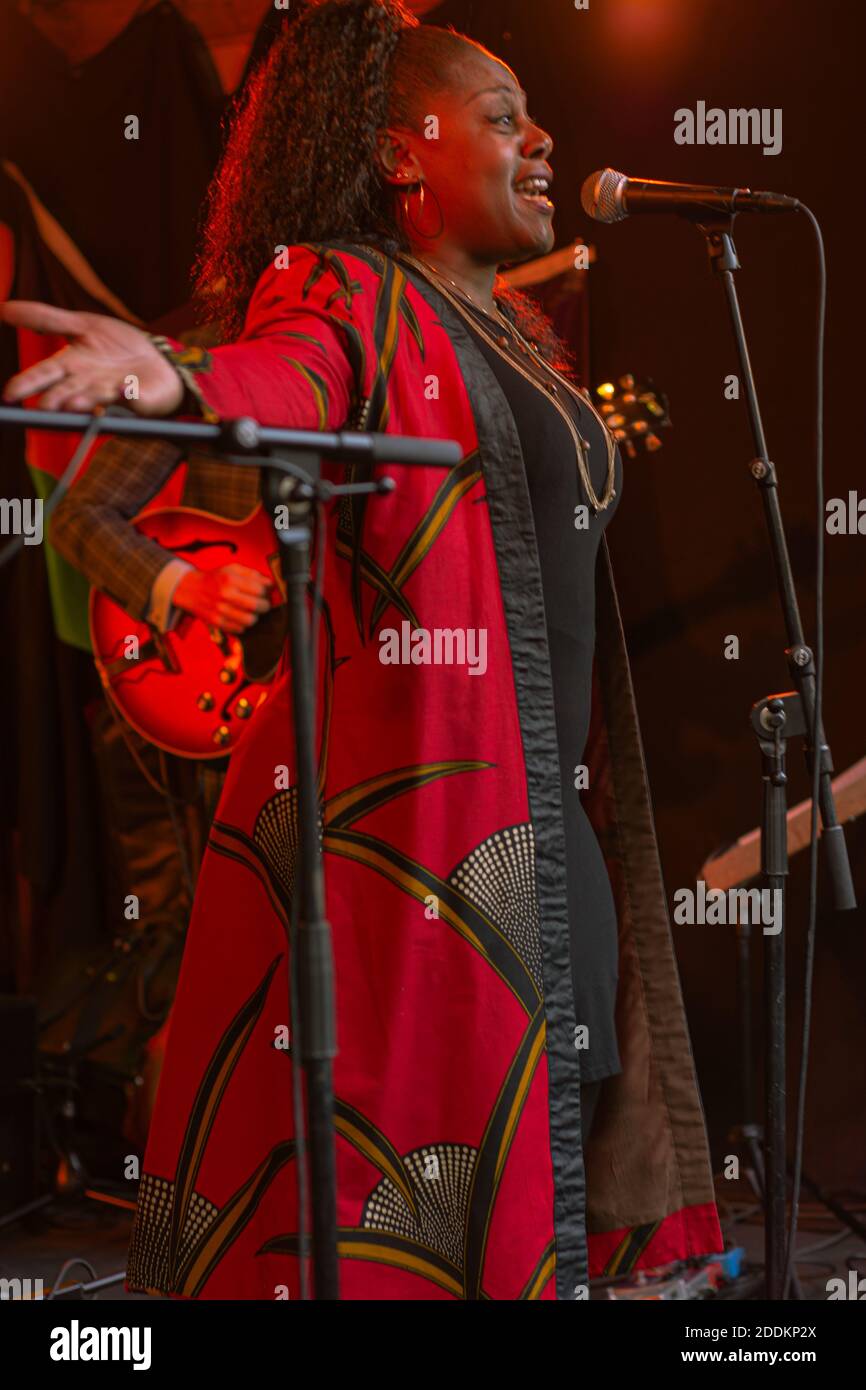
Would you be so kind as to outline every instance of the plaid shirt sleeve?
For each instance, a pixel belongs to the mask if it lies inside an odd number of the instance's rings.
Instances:
[[[156,542],[139,534],[129,523],[157,493],[185,455],[177,447],[162,441],[131,441],[118,437],[106,441],[96,452],[85,475],[61,502],[52,518],[49,537],[57,550],[95,586],[105,591],[134,617],[145,620],[149,614],[152,588],[159,574],[175,557]]]

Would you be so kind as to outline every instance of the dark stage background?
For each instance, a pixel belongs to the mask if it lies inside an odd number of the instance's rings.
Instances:
[[[644,177],[768,188],[794,194],[814,208],[825,230],[830,275],[827,353],[826,496],[843,497],[861,483],[860,227],[858,186],[862,49],[854,35],[858,8],[845,0],[592,0],[584,12],[567,0],[452,0],[426,9],[425,20],[464,29],[512,64],[529,95],[531,113],[555,136],[557,246],[580,234],[598,249],[590,274],[592,384],[626,370],[650,377],[669,394],[675,428],[659,454],[628,463],[623,499],[609,537],[631,652],[668,892],[692,885],[708,852],[757,824],[760,810],[759,758],[746,721],[752,701],[786,687],[785,640],[757,493],[747,471],[752,452],[744,403],[724,399],[724,377],[738,371],[721,289],[709,271],[701,234],[673,218],[637,219],[609,229],[590,223],[580,209],[579,190],[586,173],[607,165]],[[808,640],[814,639],[816,257],[804,218],[739,219],[740,290],[772,457],[776,463]],[[862,1188],[866,1152],[864,1014],[864,913],[841,916],[822,911],[818,939],[806,1163],[828,1185]],[[726,927],[676,927],[676,943],[716,1164],[728,1150],[725,1133],[738,1116],[733,932]],[[825,718],[839,772],[866,753],[861,694],[865,538],[860,536],[827,536]],[[674,111],[704,100],[708,106],[782,108],[783,148],[776,157],[749,146],[678,146],[674,140]],[[791,994],[789,1076],[796,1077],[808,865],[801,855],[792,864],[788,945]],[[181,6],[196,21],[219,15],[224,86],[239,77],[245,47],[267,4],[230,6]],[[863,823],[847,832],[859,894],[866,901]],[[792,748],[791,801],[808,792],[801,755]],[[725,637],[739,636],[740,660],[724,660]],[[208,137],[195,169],[198,184],[213,153]],[[125,227],[130,257],[136,253],[136,218]],[[755,1005],[759,1005],[759,962],[755,961]],[[52,917],[51,941],[63,942]]]

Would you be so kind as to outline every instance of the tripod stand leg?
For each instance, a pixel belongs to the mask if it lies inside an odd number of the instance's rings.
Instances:
[[[765,1254],[767,1298],[780,1301],[786,1295],[783,1288],[786,1246],[786,1197],[787,1187],[786,1142],[785,1033],[785,975],[784,930],[769,937],[766,944],[764,978],[767,1033],[765,1040],[766,1127],[765,1138],[766,1178],[766,1227]],[[778,889],[784,894],[784,877],[768,876],[766,882],[771,891]]]

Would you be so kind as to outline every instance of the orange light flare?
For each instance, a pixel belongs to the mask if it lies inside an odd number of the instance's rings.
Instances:
[[[105,1205],[117,1207],[132,1212],[136,1211],[136,1202],[132,1200],[114,1196],[110,1194],[94,1189],[85,1189],[84,1195],[89,1199],[101,1203]]]
[[[606,0],[599,13],[599,30],[602,40],[615,50],[617,63],[627,66],[630,80],[650,88],[668,80],[672,74],[694,58],[701,18],[700,9],[692,0]],[[592,14],[592,3],[586,14]]]

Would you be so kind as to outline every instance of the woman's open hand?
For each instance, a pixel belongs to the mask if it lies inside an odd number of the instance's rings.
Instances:
[[[37,408],[48,410],[89,411],[98,406],[121,402],[142,416],[165,416],[179,409],[185,391],[180,376],[143,331],[121,320],[95,313],[71,311],[32,301],[9,301],[0,306],[0,320],[41,333],[66,336],[70,345],[13,376],[3,389],[3,400],[10,404],[38,394]]]

